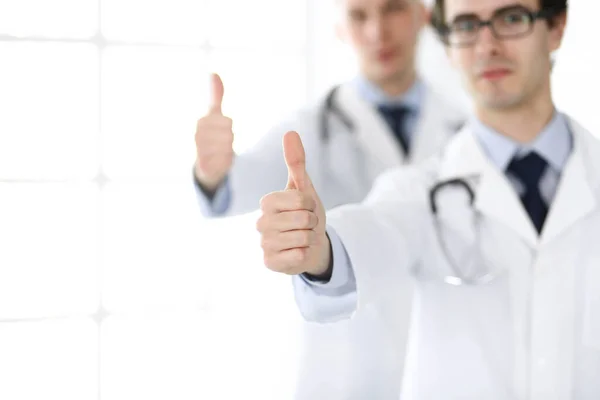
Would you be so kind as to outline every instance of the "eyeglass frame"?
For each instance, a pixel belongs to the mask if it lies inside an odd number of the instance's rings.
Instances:
[[[496,9],[490,19],[482,20],[477,17],[476,31],[471,42],[459,44],[455,43],[451,43],[448,37],[451,32],[449,25],[445,23],[438,29],[438,33],[444,43],[449,46],[458,48],[471,47],[476,43],[482,28],[488,26],[493,36],[499,40],[508,40],[523,37],[529,35],[533,30],[536,21],[542,19],[547,21],[559,14],[561,10],[557,10],[554,8],[543,8],[537,11],[533,11],[524,6],[517,5]],[[517,10],[522,11],[528,18],[528,30],[518,34],[510,35],[502,35],[498,34],[493,24],[495,18],[500,14],[512,10]]]

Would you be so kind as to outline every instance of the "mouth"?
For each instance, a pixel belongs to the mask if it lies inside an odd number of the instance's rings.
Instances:
[[[378,51],[377,50],[376,56],[378,61],[381,62],[388,62],[394,58],[396,58],[395,57],[397,53],[395,50],[391,49],[386,49]]]
[[[490,68],[492,69],[487,69],[480,73],[480,78],[491,81],[496,81],[506,77],[507,76],[511,74],[510,70],[506,68]]]

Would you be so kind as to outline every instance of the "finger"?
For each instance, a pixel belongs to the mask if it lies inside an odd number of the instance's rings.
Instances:
[[[197,122],[197,130],[203,132],[211,132],[214,130],[222,130],[227,132],[231,132],[233,127],[233,122],[231,118],[218,114],[210,114],[201,118]]]
[[[233,141],[231,138],[223,137],[213,137],[209,138],[199,138],[196,143],[197,149],[198,154],[203,154],[207,155],[218,154],[229,155],[227,154],[233,153]]]
[[[283,147],[285,162],[288,169],[288,183],[287,188],[290,189],[306,190],[308,186],[305,161],[305,151],[300,137],[298,133],[294,131],[289,131],[284,135],[283,142]]]
[[[261,247],[267,252],[278,252],[291,249],[308,247],[317,243],[316,240],[317,236],[314,230],[295,230],[291,231],[283,232],[270,231],[262,235],[262,240]]]
[[[296,230],[307,230],[314,229],[318,224],[318,217],[314,212],[302,210],[304,211],[288,211],[275,214],[267,214],[258,219],[257,224],[257,231],[264,233],[271,231],[280,232],[284,232]]]
[[[210,93],[211,95],[209,103],[209,114],[222,114],[222,104],[224,93],[224,86],[222,80],[218,74],[214,73],[211,76],[211,85]]]
[[[298,274],[304,272],[300,270],[308,256],[309,248],[296,248],[279,252],[265,253],[264,262],[266,267],[273,271],[280,272],[292,275]]]
[[[260,202],[261,209],[266,214],[273,214],[288,211],[306,210],[307,211],[315,211],[316,207],[316,202],[313,197],[296,190],[289,190],[287,191],[273,192],[263,197]]]
[[[202,147],[197,150],[197,156],[206,160],[210,163],[213,164],[218,162],[218,160],[223,160],[222,162],[230,161],[233,156],[233,152],[231,148],[223,147],[206,148]]]
[[[228,170],[231,164],[233,157],[231,156],[216,155],[214,156],[207,156],[199,155],[197,160],[198,166],[202,171],[219,171]]]

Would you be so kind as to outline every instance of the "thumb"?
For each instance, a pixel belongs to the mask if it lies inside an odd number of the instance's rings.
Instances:
[[[211,74],[210,90],[209,113],[222,114],[222,104],[224,93],[224,86],[222,80],[218,74],[215,73]]]
[[[308,189],[312,186],[306,170],[305,161],[305,152],[302,142],[298,133],[294,131],[288,131],[283,138],[283,145],[284,157],[288,170],[288,183],[286,189],[297,189],[302,191]]]

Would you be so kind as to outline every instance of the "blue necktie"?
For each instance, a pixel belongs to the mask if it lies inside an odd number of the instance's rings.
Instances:
[[[540,190],[540,181],[548,165],[546,161],[535,152],[532,152],[520,159],[514,158],[513,159],[506,170],[513,174],[524,185],[525,190],[521,197],[522,203],[538,232],[541,232],[544,222],[548,212],[548,206],[542,198]]]
[[[405,155],[409,155],[409,149],[410,145],[408,136],[404,129],[405,119],[410,112],[408,108],[404,106],[379,106],[378,108],[381,114],[384,118],[393,132]]]

